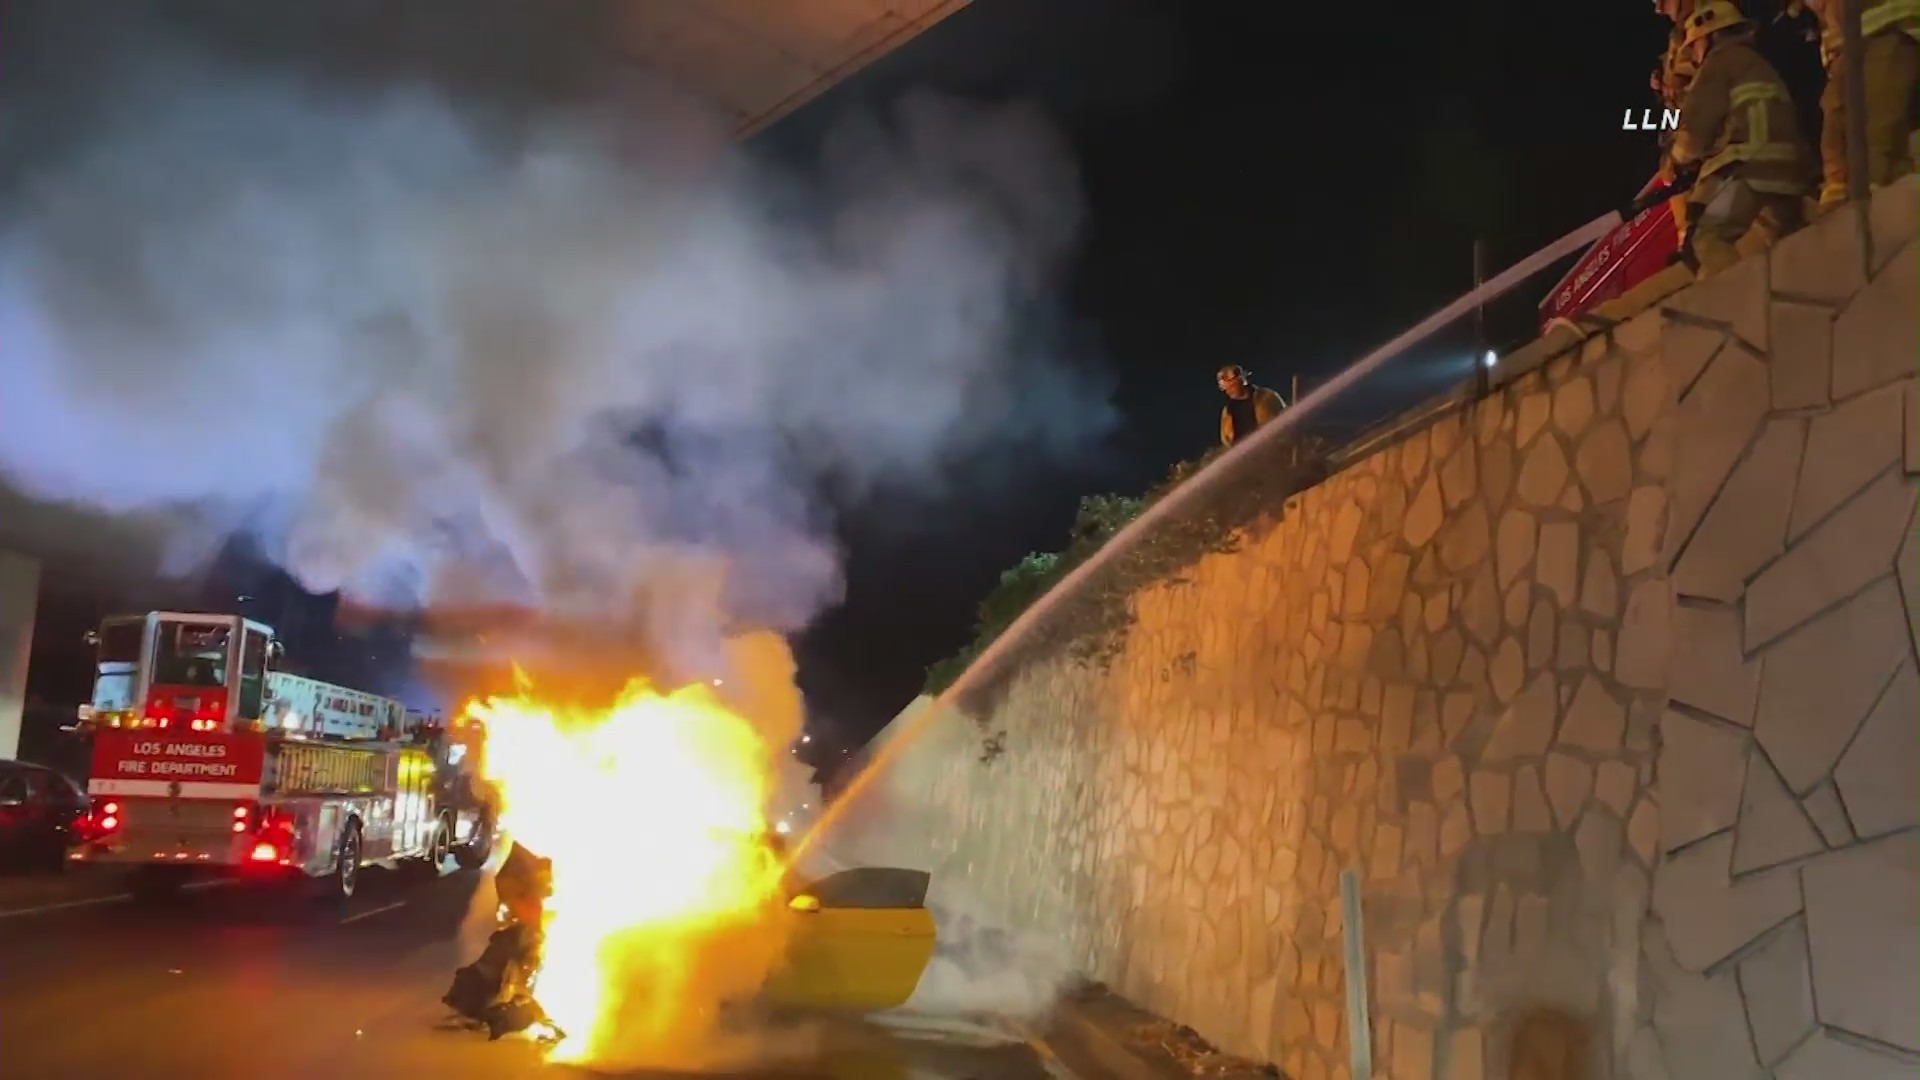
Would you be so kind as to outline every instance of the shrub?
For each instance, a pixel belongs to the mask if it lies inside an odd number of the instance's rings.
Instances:
[[[1287,498],[1325,475],[1329,449],[1316,439],[1292,445],[1277,444],[1227,467],[1230,473],[1165,520],[1100,569],[1033,634],[1038,649],[1066,646],[1076,661],[1104,664],[1118,654],[1130,622],[1130,600],[1138,590],[1172,577],[1206,554],[1233,550],[1244,530],[1255,520],[1277,512]],[[1163,481],[1138,498],[1109,494],[1082,497],[1066,545],[1058,553],[1032,553],[1002,575],[997,585],[979,605],[973,639],[956,654],[929,667],[924,692],[937,696],[954,684],[967,669],[1025,611],[1135,519],[1214,461],[1224,450],[1215,449],[1199,458],[1174,464]],[[1006,672],[985,675],[984,684],[997,683]]]

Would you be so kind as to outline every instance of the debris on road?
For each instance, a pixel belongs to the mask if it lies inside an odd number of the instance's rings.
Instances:
[[[538,1037],[555,1042],[565,1038],[532,996],[542,957],[544,902],[551,894],[551,862],[515,842],[494,881],[500,901],[499,924],[479,958],[456,971],[452,984],[441,1001],[461,1016],[485,1027],[491,1040],[538,1029]]]
[[[1060,1019],[1071,1029],[1074,1039],[1109,1071],[1132,1080],[1174,1080],[1187,1077],[1209,1080],[1291,1080],[1270,1063],[1256,1062],[1221,1051],[1189,1027],[1146,1011],[1118,996],[1102,984],[1092,983],[1073,991],[1060,1003]]]

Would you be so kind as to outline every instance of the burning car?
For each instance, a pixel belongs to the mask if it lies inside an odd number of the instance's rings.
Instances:
[[[500,830],[514,842],[496,886],[501,914],[487,949],[456,976],[445,1002],[495,1037],[522,1031],[548,1039],[550,1061],[678,1069],[709,1055],[756,1012],[825,1011],[864,1013],[894,1008],[909,1000],[934,953],[934,920],[926,905],[929,874],[897,868],[863,867],[808,881],[798,878],[772,821],[798,710],[783,712],[775,695],[747,691],[791,686],[791,666],[762,642],[742,654],[767,666],[735,662],[727,679],[698,680],[669,690],[637,677],[613,697],[545,694],[527,677],[513,694],[470,703],[462,717],[488,730],[487,779],[501,795]]]
[[[782,1010],[872,1013],[899,1007],[909,1001],[934,954],[935,925],[926,903],[930,874],[899,868],[856,868],[813,881],[798,881],[781,891],[785,901],[771,917],[783,923],[777,935],[786,945],[783,957],[751,1000],[724,1004],[768,1006]],[[567,1037],[536,998],[545,942],[545,902],[551,895],[553,863],[516,844],[497,874],[498,923],[480,957],[457,971],[443,1002],[456,1013],[486,1030],[492,1040],[525,1031],[554,1044]]]

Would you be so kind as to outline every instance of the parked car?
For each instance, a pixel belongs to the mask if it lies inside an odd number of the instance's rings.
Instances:
[[[73,780],[52,769],[24,762],[0,760],[0,870],[59,870],[65,866],[68,849],[80,840],[80,829],[90,810],[87,795]]]

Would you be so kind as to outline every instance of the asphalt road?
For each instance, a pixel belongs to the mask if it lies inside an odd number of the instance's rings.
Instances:
[[[44,894],[0,889],[0,1080],[322,1080],[567,1078],[581,1072],[542,1063],[534,1046],[521,1041],[488,1042],[484,1035],[454,1028],[439,999],[461,957],[457,932],[477,889],[489,887],[479,874],[448,874],[437,878],[369,872],[357,897],[345,907],[242,885],[202,889],[159,907],[117,898],[111,880],[66,885]],[[867,1080],[1043,1080],[1067,1075],[1041,1046],[954,1021],[901,1016],[881,1023],[842,1022],[829,1027],[828,1046],[805,1063],[738,1076]]]

